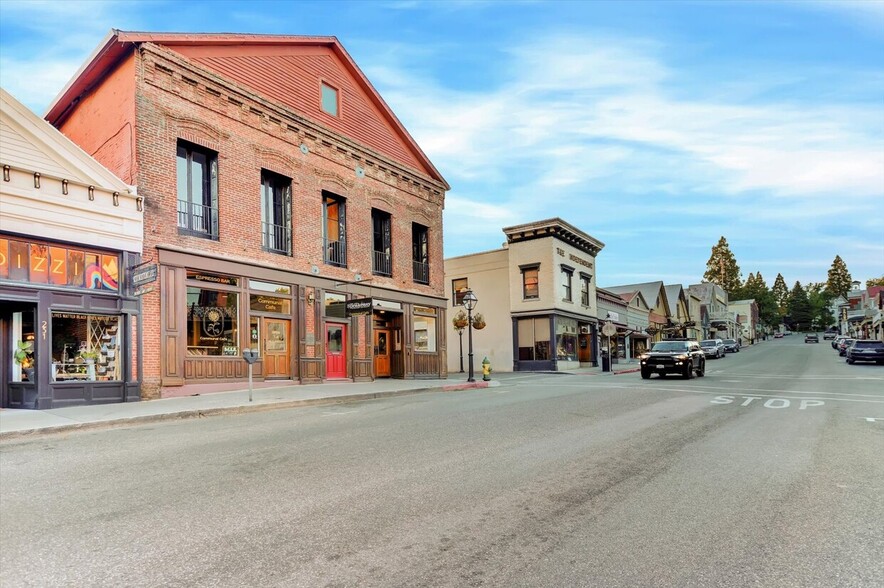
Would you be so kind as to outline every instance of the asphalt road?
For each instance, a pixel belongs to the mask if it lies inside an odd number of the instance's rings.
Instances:
[[[418,395],[336,406],[275,411],[9,441],[0,445],[0,586],[33,586],[883,586],[884,575],[884,366],[845,364],[824,340],[814,346],[793,335],[708,362],[706,378],[641,380],[637,373],[614,376],[504,375],[502,386],[475,391]]]

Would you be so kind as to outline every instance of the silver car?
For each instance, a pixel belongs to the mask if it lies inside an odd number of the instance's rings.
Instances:
[[[702,349],[706,358],[721,358],[725,356],[725,348],[722,339],[709,339],[700,341],[701,350]]]

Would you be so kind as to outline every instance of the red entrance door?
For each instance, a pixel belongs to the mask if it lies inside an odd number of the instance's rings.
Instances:
[[[327,324],[326,355],[326,378],[347,378],[346,338],[346,326],[339,324]]]

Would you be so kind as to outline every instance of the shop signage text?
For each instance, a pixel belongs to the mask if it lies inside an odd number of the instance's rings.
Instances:
[[[371,313],[373,304],[372,298],[365,298],[361,299],[354,299],[346,302],[346,316],[361,315]]]

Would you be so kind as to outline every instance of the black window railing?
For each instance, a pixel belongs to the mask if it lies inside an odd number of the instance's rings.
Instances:
[[[215,207],[197,204],[182,200],[178,200],[178,227],[192,233],[202,235],[213,237],[218,237],[218,212]]]
[[[422,284],[429,284],[429,265],[430,264],[418,261],[413,261],[413,276],[414,282]]]
[[[386,276],[392,276],[392,262],[391,253],[379,251],[373,251],[373,272],[375,275]]]
[[[287,226],[262,222],[263,248],[268,251],[287,255],[291,255],[291,229]]]
[[[324,239],[325,263],[336,266],[342,267],[346,267],[346,242],[342,240],[338,241]]]

